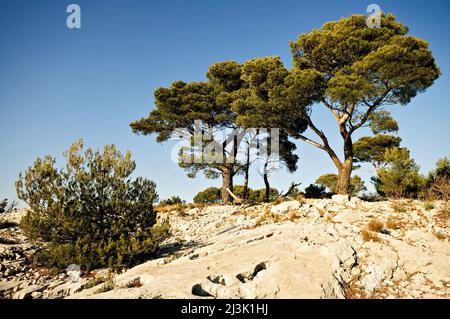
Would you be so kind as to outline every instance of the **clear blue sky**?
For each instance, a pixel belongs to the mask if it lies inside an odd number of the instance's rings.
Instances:
[[[289,1],[243,0],[183,0],[148,1],[140,0],[97,0],[47,1],[1,0],[0,6],[0,197],[16,198],[14,184],[19,172],[31,165],[36,157],[52,153],[62,165],[62,153],[76,139],[83,137],[87,145],[97,147],[111,143],[117,144],[122,151],[131,150],[137,163],[136,174],[155,180],[162,198],[177,194],[190,201],[195,193],[210,185],[219,185],[220,181],[187,178],[184,171],[170,160],[171,145],[158,145],[153,138],[134,135],[128,126],[130,122],[148,114],[153,105],[153,90],[161,86],[168,86],[173,80],[196,81],[203,80],[209,64],[224,60],[235,60],[241,62],[258,56],[280,55],[288,66],[291,61],[288,41],[295,40],[302,33],[321,26],[324,22],[357,13],[365,15],[367,4],[378,3],[385,12],[392,12],[410,28],[410,33],[428,40],[443,74],[425,94],[421,94],[405,107],[395,106],[390,109],[399,122],[403,145],[408,147],[424,172],[432,168],[437,159],[449,154],[450,116],[450,66],[448,56],[450,49],[450,2],[445,0],[412,1],[408,0],[383,1],[377,0],[295,0]],[[300,142],[297,149],[300,156],[299,170],[295,174],[279,173],[270,177],[274,186],[285,190],[293,180],[308,185],[320,174],[336,171],[325,153]],[[71,3],[80,4],[82,12],[82,30],[71,30],[66,27],[66,6]],[[319,126],[329,133],[333,144],[339,142],[333,119],[328,113],[318,111],[314,116]],[[262,178],[254,173],[251,182],[252,187],[263,187]],[[368,166],[358,172],[366,178],[373,173]]]

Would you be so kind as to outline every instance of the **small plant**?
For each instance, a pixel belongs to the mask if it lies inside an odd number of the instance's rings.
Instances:
[[[284,202],[285,201],[284,198],[278,197],[280,198],[275,199],[273,203],[274,205],[278,205]]]
[[[113,278],[110,278],[103,283],[100,288],[95,291],[95,294],[104,293],[113,290],[115,287],[115,283]]]
[[[138,288],[142,286],[142,284],[139,277],[136,278],[129,282],[125,285],[125,288]]]
[[[368,230],[362,230],[361,233],[361,235],[364,241],[367,242],[379,242],[381,241],[377,234],[377,233],[372,232]]]
[[[377,233],[382,231],[383,229],[383,223],[375,219],[371,219],[373,220],[370,220],[367,226],[368,230],[372,231]]]
[[[392,201],[390,205],[394,212],[399,213],[403,213],[407,211],[407,207],[406,206],[403,202],[399,201]]]
[[[288,218],[291,222],[295,222],[299,217],[298,211],[291,211]]]
[[[277,223],[281,221],[282,221],[282,219],[280,215],[276,213],[272,213],[269,209],[265,209],[263,212],[256,221],[255,224],[256,227],[261,225],[267,222],[272,221],[273,223]]]
[[[426,202],[424,205],[424,209],[427,211],[431,210],[435,208],[434,204],[429,202]]]
[[[393,218],[392,217],[388,218],[388,219],[386,223],[386,228],[395,230],[400,228],[400,223]]]
[[[298,201],[303,204],[306,202],[306,198],[304,194],[299,194],[295,196],[294,199],[294,200]]]
[[[440,240],[445,240],[446,238],[446,236],[440,232],[434,232],[435,237]]]
[[[18,203],[16,201],[12,201],[12,202],[8,204],[8,200],[7,199],[3,199],[5,200],[0,201],[0,214],[13,211],[16,207]]]
[[[175,205],[179,204],[184,205],[186,202],[182,200],[179,196],[173,196],[169,198],[164,200],[161,200],[159,204],[160,205],[162,206]]]

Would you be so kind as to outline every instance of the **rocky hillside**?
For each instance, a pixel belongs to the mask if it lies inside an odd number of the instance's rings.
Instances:
[[[161,213],[171,221],[173,235],[162,248],[161,257],[115,275],[107,270],[98,270],[83,278],[64,275],[52,276],[41,269],[33,269],[29,264],[29,256],[36,247],[26,242],[16,227],[1,229],[0,237],[7,240],[0,245],[1,270],[0,294],[7,298],[268,298],[450,298],[450,239],[449,216],[442,202],[427,203],[419,201],[365,202],[355,198],[349,201],[344,197],[337,196],[332,199],[291,201],[255,206],[215,206],[180,209]],[[3,216],[4,220],[18,219],[18,212]]]

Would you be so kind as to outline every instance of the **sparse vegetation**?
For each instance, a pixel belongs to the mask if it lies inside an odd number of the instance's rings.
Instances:
[[[400,200],[396,201],[392,201],[390,204],[391,208],[397,213],[403,213],[407,211],[407,204]]]
[[[96,294],[103,293],[113,290],[115,287],[115,283],[113,278],[109,278],[102,284],[100,288],[95,291]]]
[[[3,199],[5,200],[0,201],[0,214],[5,212],[8,205],[8,203],[7,199]]]
[[[387,220],[386,224],[386,228],[390,229],[395,230],[399,229],[401,227],[401,223],[395,219],[391,217]]]
[[[159,201],[159,205],[164,206],[172,205],[176,205],[178,204],[185,205],[183,204],[187,203],[178,196],[173,196],[167,199]]]
[[[378,233],[382,231],[383,229],[383,223],[375,219],[371,219],[368,224],[367,227],[370,231]]]
[[[361,233],[361,235],[364,241],[367,242],[381,242],[381,240],[378,235],[377,233],[367,230],[362,230]]]
[[[424,205],[424,209],[428,211],[433,209],[435,208],[434,204],[430,202],[426,202]]]

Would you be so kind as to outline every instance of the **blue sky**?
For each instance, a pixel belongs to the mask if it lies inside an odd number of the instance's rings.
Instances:
[[[288,66],[291,62],[289,43],[303,33],[319,27],[325,22],[353,14],[365,14],[368,4],[377,3],[386,12],[392,12],[410,28],[410,34],[426,39],[431,47],[443,74],[433,87],[404,107],[394,106],[389,108],[399,122],[401,137],[424,172],[430,170],[438,158],[450,155],[449,140],[450,63],[448,59],[450,31],[450,2],[443,0],[414,1],[346,0],[275,1],[175,0],[156,1],[132,0],[96,0],[48,1],[0,0],[0,197],[16,198],[14,184],[19,172],[31,165],[36,157],[52,153],[62,165],[62,154],[74,140],[82,137],[87,145],[97,147],[115,142],[122,151],[131,150],[137,165],[136,174],[155,180],[161,198],[176,194],[187,200],[206,187],[220,185],[220,180],[190,179],[170,158],[171,144],[158,145],[154,138],[134,135],[128,126],[130,122],[148,114],[153,105],[153,92],[156,88],[169,85],[173,80],[200,81],[205,79],[205,72],[210,64],[225,60],[245,61],[255,57],[279,55]],[[304,143],[298,143],[299,169],[295,174],[280,172],[271,177],[272,185],[285,190],[292,181],[301,182],[304,188],[322,174],[336,170],[325,153]],[[340,147],[338,134],[332,116],[325,111],[317,110],[314,117],[319,126],[330,135],[331,143]],[[79,31],[66,28],[66,7],[71,3],[80,4],[82,14],[82,27]],[[263,187],[262,179],[255,171],[250,181],[252,187]],[[366,165],[357,173],[368,179],[374,172]]]

